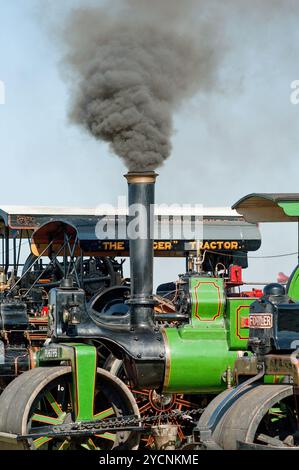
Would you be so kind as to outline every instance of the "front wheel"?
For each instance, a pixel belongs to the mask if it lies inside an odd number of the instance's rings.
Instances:
[[[0,397],[0,432],[23,435],[38,431],[38,428],[43,428],[44,436],[24,441],[24,448],[35,450],[84,450],[137,449],[139,444],[139,434],[135,432],[104,432],[88,437],[54,438],[46,435],[46,430],[51,430],[51,426],[73,423],[73,403],[71,391],[72,376],[70,367],[47,367],[33,369],[21,375],[8,386]],[[133,396],[124,383],[105,370],[97,369],[97,374],[95,391],[94,412],[95,422],[109,418],[134,415],[139,416],[139,411]]]
[[[286,449],[291,447],[299,449],[298,444],[298,433],[297,410],[296,398],[293,394],[293,387],[290,385],[259,385],[252,388],[246,393],[236,400],[224,415],[217,425],[212,435],[213,439],[220,448],[227,450],[234,450],[240,448],[250,449],[265,448],[282,448]],[[206,427],[209,419],[219,404],[226,396],[229,391],[225,391],[211,402],[203,414],[199,422],[199,427]]]

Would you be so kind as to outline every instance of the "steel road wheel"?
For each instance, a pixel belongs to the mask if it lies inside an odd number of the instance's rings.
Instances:
[[[295,435],[298,430],[296,414],[296,406],[293,391],[293,387],[289,385],[260,385],[253,388],[239,398],[228,410],[217,426],[213,434],[213,438],[220,447],[226,450],[233,450],[239,448],[239,443],[245,443],[246,448],[253,448],[257,445],[280,448],[288,448],[297,444]],[[200,420],[199,425],[204,424],[202,420],[206,420],[209,409],[207,409]],[[214,406],[212,401],[210,406]]]
[[[72,423],[73,404],[71,394],[71,367],[66,367],[37,368],[24,373],[12,382],[5,390],[0,398],[0,432],[16,434],[28,434],[41,428],[50,429],[54,425]],[[106,432],[91,437],[55,438],[45,436],[30,440],[24,442],[24,448],[35,450],[82,450],[137,449],[139,444],[139,433],[129,432]],[[97,375],[94,413],[97,421],[107,418],[134,415],[139,416],[138,408],[133,396],[126,386],[117,378],[105,370],[98,369]]]

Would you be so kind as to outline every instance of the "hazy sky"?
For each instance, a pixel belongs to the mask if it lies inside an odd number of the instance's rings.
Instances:
[[[201,203],[208,206],[229,206],[245,194],[253,192],[298,192],[299,107],[290,103],[290,83],[299,78],[299,3],[291,0],[256,1],[219,1],[217,20],[225,25],[225,41],[227,46],[219,76],[219,87],[187,103],[176,117],[172,156],[161,170],[157,186],[157,202],[162,203]],[[46,0],[0,0],[0,78],[6,85],[6,105],[0,105],[0,149],[1,169],[0,204],[95,206],[100,203],[115,203],[118,195],[126,193],[126,184],[122,176],[126,170],[121,161],[109,153],[106,145],[98,143],[78,128],[69,125],[67,119],[68,89],[60,74],[61,46],[55,35],[55,27],[62,24],[66,13],[74,6],[92,2]],[[261,227],[264,237],[263,248],[253,256],[292,252],[297,249],[295,224]],[[295,256],[273,260],[253,260],[245,279],[272,280],[280,269],[289,273],[296,262]],[[175,278],[179,263],[164,261],[157,274],[157,281]],[[111,5],[112,0],[91,3]]]

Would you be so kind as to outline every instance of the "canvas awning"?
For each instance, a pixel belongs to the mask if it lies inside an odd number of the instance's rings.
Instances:
[[[254,193],[246,196],[239,200],[239,201],[231,207],[244,217],[246,221],[251,223],[268,222],[297,222],[299,217],[299,193]]]

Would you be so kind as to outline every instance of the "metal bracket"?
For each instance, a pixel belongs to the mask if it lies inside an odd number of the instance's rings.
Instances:
[[[72,370],[72,395],[74,406],[74,413],[76,421],[94,420],[94,401],[97,366],[97,352],[95,347],[91,345],[77,343],[59,344],[52,343],[49,346],[42,348],[38,354],[39,366],[49,365],[49,363],[65,361],[70,363]]]

